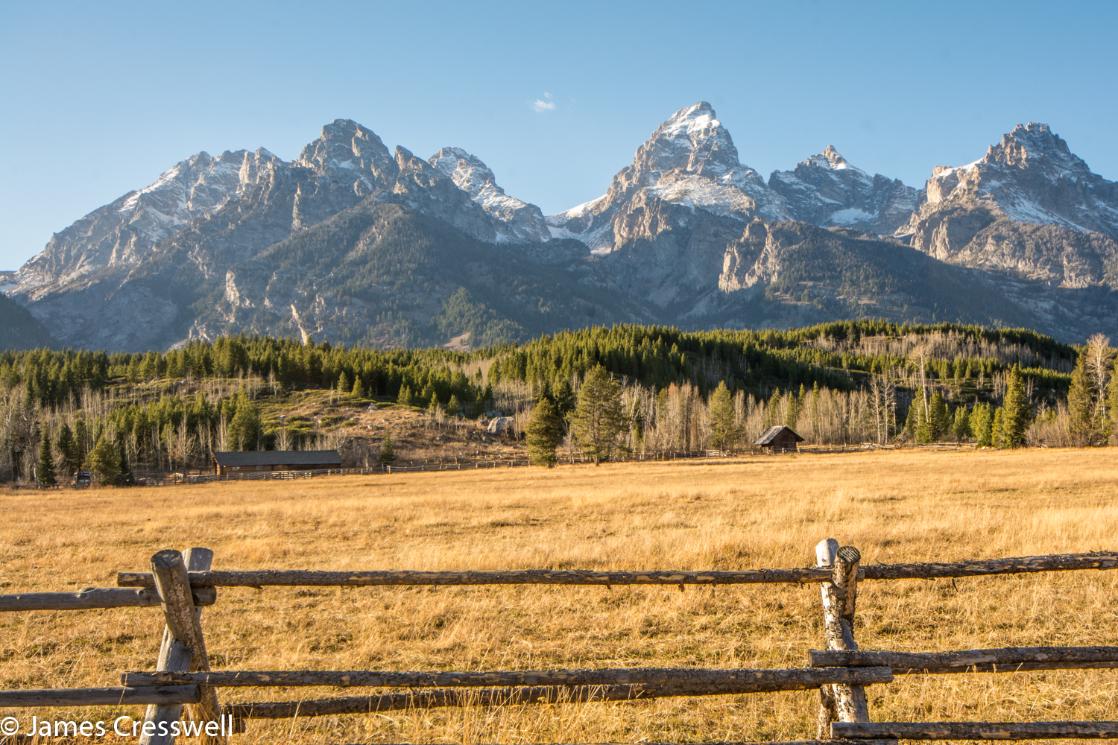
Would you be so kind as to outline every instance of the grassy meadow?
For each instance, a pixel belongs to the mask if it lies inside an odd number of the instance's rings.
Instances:
[[[0,493],[0,593],[112,586],[116,570],[143,569],[158,548],[203,545],[215,549],[215,568],[323,568],[495,569],[499,568],[726,569],[809,565],[816,541],[831,535],[860,548],[865,562],[948,560],[1118,548],[1118,459],[1110,448],[1093,450],[911,451],[757,457],[729,460],[406,474],[115,490]],[[224,589],[202,618],[214,669],[480,669],[576,666],[802,666],[823,640],[817,586],[755,586],[710,588],[484,587],[476,588]],[[622,742],[798,738],[814,736],[816,692],[638,702],[419,711],[250,723],[242,743],[473,742]],[[1011,645],[1118,644],[1118,572],[1075,572],[972,579],[865,583],[859,598],[859,641],[866,649],[939,650]],[[158,648],[162,614],[156,609],[0,614],[0,684],[2,688],[116,685],[120,671],[152,669]],[[1110,670],[908,677],[868,691],[874,719],[1106,719],[1118,709],[1118,678]],[[340,691],[305,688],[291,691],[219,689],[223,701],[326,696]],[[79,714],[97,719],[120,713],[108,708]]]

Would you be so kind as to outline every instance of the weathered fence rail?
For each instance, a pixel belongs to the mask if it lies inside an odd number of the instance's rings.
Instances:
[[[845,736],[854,739],[872,739],[885,738],[919,740],[1003,740],[1036,739],[1109,739],[1118,738],[1118,721],[1054,721],[1021,723],[1005,722],[892,722],[870,723],[843,723],[834,725],[833,730],[836,736]]]
[[[828,583],[834,579],[834,571],[827,566],[785,569],[760,569],[736,571],[679,571],[619,572],[576,570],[449,571],[339,571],[285,570],[197,571],[188,574],[192,588],[228,587],[309,586],[468,585],[540,584],[617,586],[630,585],[804,584],[813,582]],[[1017,557],[1001,559],[947,563],[878,564],[858,568],[857,578],[863,580],[933,579],[1093,569],[1118,569],[1118,552],[1090,553]],[[121,572],[116,576],[120,587],[150,588],[154,586],[153,576],[147,572]]]
[[[350,671],[249,671],[185,672],[130,672],[122,675],[122,684],[126,686],[205,685],[217,687],[294,687],[303,686],[428,688],[433,687],[534,686],[593,686],[614,685],[707,688],[728,688],[740,693],[812,689],[828,683],[855,683],[864,685],[891,682],[893,676],[889,667],[830,667],[826,668],[781,669],[616,668],[612,669],[568,669],[525,671],[443,672]]]
[[[857,597],[862,581],[919,580],[1081,570],[1118,570],[1118,552],[1031,556],[941,563],[863,564],[859,550],[829,538],[817,545],[815,567],[726,571],[595,571],[573,570],[432,571],[213,570],[213,552],[203,548],[155,553],[149,571],[118,573],[118,587],[55,592],[0,595],[0,611],[60,611],[138,607],[161,607],[166,622],[154,670],[122,673],[121,687],[0,691],[0,707],[43,707],[148,705],[141,745],[170,745],[175,739],[168,725],[187,715],[200,722],[234,721],[239,732],[248,720],[368,713],[421,708],[644,700],[662,697],[759,694],[778,691],[819,690],[817,739],[786,742],[780,745],[895,745],[896,740],[1118,738],[1118,722],[871,722],[865,687],[890,683],[896,675],[1118,668],[1118,646],[1012,647],[934,652],[862,650],[855,639]],[[778,584],[801,585],[820,585],[825,649],[810,651],[809,667],[780,669],[626,668],[481,671],[283,670],[211,670],[202,625],[202,608],[216,603],[218,587],[317,587],[543,585],[602,586],[660,586]],[[285,701],[260,701],[220,705],[216,691],[226,688],[399,688],[407,690]],[[225,728],[203,732],[202,742],[213,745],[226,742]],[[744,742],[705,745],[748,745]]]
[[[976,672],[1004,672],[1076,669],[1118,668],[1118,647],[1108,646],[1086,647],[1016,647],[921,653],[882,651],[810,651],[810,661],[814,667],[887,667],[896,675],[915,674],[942,674]]]
[[[124,704],[172,704],[195,703],[200,700],[199,687],[195,685],[147,686],[148,687],[47,689],[0,690],[0,706],[19,707],[49,707],[90,706]]]

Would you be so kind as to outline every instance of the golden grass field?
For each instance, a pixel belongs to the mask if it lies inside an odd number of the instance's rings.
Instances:
[[[0,494],[0,593],[113,585],[116,570],[145,568],[157,549],[201,544],[215,549],[215,568],[352,568],[485,569],[506,568],[719,569],[809,566],[816,541],[831,535],[862,550],[864,562],[948,560],[1118,548],[1118,460],[1114,450],[916,451],[762,457],[740,459],[439,473],[73,492]],[[214,669],[481,669],[577,666],[804,666],[808,650],[823,645],[818,587],[756,586],[710,588],[485,587],[481,588],[224,589],[202,618]],[[470,742],[612,742],[813,737],[817,693],[391,713],[254,723],[234,743]],[[859,640],[865,649],[938,650],[1011,645],[1118,644],[1118,572],[1089,571],[957,580],[866,582],[859,597]],[[117,684],[119,672],[153,668],[162,617],[153,609],[0,614],[0,688]],[[1111,670],[907,677],[870,689],[871,717],[881,720],[1113,719],[1118,708],[1118,678]],[[222,689],[222,701],[323,696],[335,691]],[[86,711],[84,717],[111,717],[117,710]]]

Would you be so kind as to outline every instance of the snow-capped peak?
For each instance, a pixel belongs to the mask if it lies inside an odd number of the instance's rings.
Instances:
[[[474,155],[459,147],[444,147],[437,151],[428,161],[433,168],[447,177],[460,189],[464,191],[491,217],[498,221],[497,235],[498,241],[546,241],[551,237],[541,211],[535,206],[507,194],[496,182],[495,175],[487,165]]]
[[[801,162],[802,165],[829,169],[834,171],[849,170],[861,171],[850,165],[846,159],[835,149],[833,145],[827,145],[825,149],[821,152],[810,156]]]
[[[700,213],[745,221],[759,215],[769,219],[786,219],[789,213],[782,197],[768,188],[763,178],[753,169],[741,163],[732,138],[709,103],[700,101],[678,110],[665,120],[637,150],[631,164],[615,175],[605,195],[548,218],[553,236],[580,240],[595,253],[607,253],[625,237],[614,228],[614,217],[638,208],[649,197],[660,202],[685,208],[684,214]]]
[[[713,107],[705,101],[699,101],[676,112],[664,122],[660,129],[662,134],[669,137],[684,134],[690,137],[699,136],[721,126]]]
[[[676,112],[664,122],[638,150],[634,160],[634,166],[647,182],[656,179],[664,171],[679,170],[691,173],[721,176],[734,169],[742,169],[737,150],[729,133],[722,125],[709,103],[700,101]]]
[[[822,151],[801,160],[792,171],[774,171],[769,178],[769,187],[784,197],[795,219],[823,226],[838,226],[882,235],[891,234],[908,220],[917,203],[918,191],[893,179],[871,175],[849,163],[831,144]]]
[[[116,208],[119,213],[128,214],[136,212],[142,207],[147,207],[154,217],[152,228],[154,237],[161,237],[166,232],[164,226],[182,223],[194,217],[196,213],[210,211],[219,206],[240,188],[240,170],[247,151],[234,151],[227,151],[216,157],[202,151],[176,164],[165,171],[152,183],[123,197]]]
[[[1118,235],[1118,185],[1094,174],[1083,160],[1071,152],[1066,142],[1052,131],[1047,124],[1031,122],[1017,125],[987,150],[983,157],[964,166],[935,168],[927,183],[925,206],[911,221],[910,232],[915,231],[945,203],[953,207],[981,207],[1016,222],[1038,224],[1055,224],[1081,232],[1098,232],[1113,236]]]
[[[495,176],[490,168],[478,158],[461,148],[455,147],[443,147],[428,159],[432,166],[453,180],[456,185],[476,197],[488,184],[502,193],[504,192],[496,184]]]

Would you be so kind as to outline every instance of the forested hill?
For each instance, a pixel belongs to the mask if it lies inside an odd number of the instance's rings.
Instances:
[[[723,381],[732,387],[758,394],[812,384],[850,390],[864,383],[870,375],[913,368],[922,360],[929,376],[943,381],[976,382],[1018,364],[1044,387],[1060,390],[1075,363],[1076,349],[1028,329],[995,329],[957,324],[900,324],[873,320],[828,323],[790,330],[741,330],[683,331],[669,327],[626,325],[561,332],[520,345],[479,353],[494,360],[491,378],[524,381],[536,388],[554,387],[582,376],[591,367],[598,364],[629,381],[656,388],[687,381],[707,391]]]
[[[617,452],[652,454],[700,452],[714,441],[715,408],[733,420],[732,432],[740,445],[776,422],[796,426],[815,444],[963,441],[991,444],[1013,411],[1012,445],[1103,441],[1118,429],[1102,419],[1118,412],[1118,376],[1108,368],[1114,355],[1105,337],[1096,336],[1081,350],[1032,331],[946,324],[904,325],[881,321],[834,322],[791,330],[684,331],[669,327],[630,325],[587,328],[469,352],[442,348],[379,350],[261,337],[237,337],[192,343],[167,352],[117,353],[41,349],[0,353],[0,479],[39,473],[52,458],[68,473],[94,462],[106,484],[133,465],[146,474],[207,467],[216,450],[352,446],[366,453],[398,426],[421,419],[433,425],[482,432],[494,416],[514,421],[506,442],[515,444],[532,407],[546,398],[568,424],[588,378],[612,380],[622,420]],[[437,450],[440,439],[426,431],[415,446]]]
[[[1062,391],[1076,360],[1076,349],[1027,329],[997,329],[949,324],[905,325],[879,321],[850,321],[786,330],[683,331],[670,327],[627,325],[588,328],[541,337],[521,345],[506,345],[469,352],[434,349],[371,350],[259,337],[221,338],[212,343],[195,342],[168,352],[128,353],[41,350],[0,352],[0,386],[26,386],[29,397],[42,405],[60,405],[82,393],[130,384],[256,377],[289,389],[334,388],[343,377],[369,396],[397,400],[405,387],[417,402],[427,403],[432,397],[444,403],[453,395],[466,406],[483,407],[495,384],[524,383],[536,394],[565,385],[575,385],[588,369],[600,364],[624,382],[659,389],[673,383],[692,383],[706,392],[722,381],[755,394],[812,385],[849,390],[864,384],[869,376],[882,373],[907,374],[921,366],[927,376],[979,394],[993,376],[1019,364],[1042,390]]]

